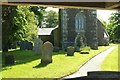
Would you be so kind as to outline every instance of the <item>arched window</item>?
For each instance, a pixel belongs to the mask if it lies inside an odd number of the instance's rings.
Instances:
[[[76,32],[85,32],[85,25],[86,21],[85,23],[86,19],[85,21],[85,16],[80,12],[76,14],[75,19],[75,28]]]

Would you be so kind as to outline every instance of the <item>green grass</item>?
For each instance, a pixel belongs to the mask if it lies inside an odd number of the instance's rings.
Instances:
[[[81,51],[88,51],[89,52],[90,51],[90,47],[86,46],[88,47],[81,48]]]
[[[108,54],[108,55],[103,62],[101,66],[101,70],[108,71],[118,71],[118,45],[116,45],[114,50]],[[120,48],[120,47],[119,46],[119,48]]]
[[[65,51],[61,51],[58,53],[53,53],[53,62],[49,64],[39,64],[40,62],[40,56],[35,56],[33,52],[31,51],[18,51],[20,50],[15,51],[11,51],[13,54],[14,52],[15,57],[16,65],[8,66],[4,66],[2,69],[2,77],[5,78],[57,78],[61,77],[65,75],[67,75],[74,72],[78,70],[79,66],[81,65],[90,58],[95,55],[109,48],[109,46],[103,46],[99,47],[99,50],[90,50],[90,54],[81,54],[77,52],[74,53],[74,56],[66,56],[66,52]],[[3,63],[4,65],[4,60]],[[4,58],[4,55],[3,56]]]

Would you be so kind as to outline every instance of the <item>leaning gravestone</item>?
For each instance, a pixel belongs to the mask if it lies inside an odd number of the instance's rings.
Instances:
[[[53,46],[51,42],[48,41],[44,43],[42,48],[42,52],[41,63],[44,63],[42,64],[47,63],[52,63],[52,58]]]
[[[67,56],[74,56],[74,47],[70,46],[68,47],[67,48]]]
[[[39,38],[35,40],[33,50],[34,51],[36,55],[41,55],[42,53],[42,49],[43,41]]]

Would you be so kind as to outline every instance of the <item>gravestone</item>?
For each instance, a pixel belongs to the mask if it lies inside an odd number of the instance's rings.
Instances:
[[[26,40],[24,41],[25,49],[26,50],[28,50],[28,41]]]
[[[3,52],[8,52],[8,47],[6,46],[5,45],[2,49]]]
[[[54,47],[53,52],[59,52],[60,48],[55,46]]]
[[[10,53],[6,54],[5,55],[5,65],[9,65],[14,64],[14,54]]]
[[[26,48],[26,46],[25,41],[21,40],[23,41],[20,41],[20,50],[25,50]]]
[[[28,42],[26,47],[28,51],[29,50],[32,50],[33,48],[33,43],[32,42]]]
[[[27,40],[23,41],[23,39],[20,43],[20,50],[32,50],[33,48],[33,46],[32,42],[28,42]]]
[[[74,47],[70,46],[68,47],[67,48],[67,56],[74,56]]]
[[[52,56],[53,48],[53,44],[50,42],[48,41],[44,43],[42,49],[42,53],[41,62],[42,64],[47,63],[52,63]]]
[[[17,42],[13,42],[11,45],[12,50],[13,49],[16,49],[17,47]]]
[[[34,51],[36,55],[41,55],[42,53],[42,49],[43,41],[39,38],[35,40],[33,50]]]

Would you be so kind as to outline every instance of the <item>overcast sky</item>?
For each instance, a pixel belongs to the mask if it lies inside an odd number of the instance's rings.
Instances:
[[[101,20],[103,20],[107,22],[109,22],[108,19],[110,17],[111,13],[116,12],[115,10],[97,10],[97,18]],[[57,12],[60,10],[57,8],[48,7],[47,10],[50,11],[48,10],[53,10]]]
[[[103,20],[107,22],[110,22],[108,20],[112,13],[117,12],[114,10],[97,10],[97,18],[101,20]]]

